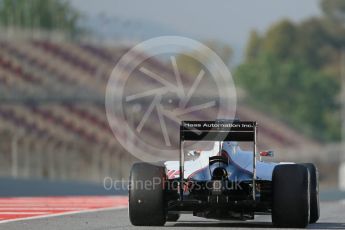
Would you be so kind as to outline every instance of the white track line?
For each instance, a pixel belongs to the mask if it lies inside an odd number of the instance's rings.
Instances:
[[[68,212],[53,214],[44,215],[38,216],[21,218],[5,220],[0,220],[0,224],[19,221],[28,220],[40,219],[54,217],[70,215],[78,214],[83,213],[88,213],[106,211],[115,210],[124,209],[128,207],[127,205],[123,206],[115,207],[96,209],[92,209],[77,211]]]
[[[39,215],[43,214],[47,214],[50,212],[0,212],[0,215],[17,215],[15,214],[22,215],[30,215],[35,214]]]
[[[62,211],[67,210],[71,211],[76,210],[80,210],[84,208],[72,208],[66,207],[62,208],[58,207],[24,207],[26,208],[20,207],[0,207],[0,215],[3,211],[12,210],[18,210],[16,211],[24,210],[33,211],[37,210],[44,211],[57,211],[61,210]],[[87,209],[86,207],[85,209]]]

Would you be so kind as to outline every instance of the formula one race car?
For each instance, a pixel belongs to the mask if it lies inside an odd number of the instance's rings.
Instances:
[[[129,216],[132,224],[138,226],[162,226],[168,221],[177,221],[181,213],[191,213],[195,216],[223,220],[251,220],[256,215],[271,215],[273,224],[279,227],[305,227],[310,223],[315,223],[319,217],[318,173],[314,164],[281,163],[265,162],[260,159],[264,156],[273,156],[273,151],[257,152],[256,146],[257,122],[246,122],[222,120],[220,121],[183,121],[180,127],[180,160],[153,164],[141,162],[133,165],[130,176],[129,199]],[[249,147],[251,150],[242,150]]]

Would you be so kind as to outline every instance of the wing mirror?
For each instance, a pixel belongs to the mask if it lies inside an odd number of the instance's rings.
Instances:
[[[270,150],[266,151],[263,151],[259,153],[259,156],[262,157],[273,157],[274,155],[274,151]]]

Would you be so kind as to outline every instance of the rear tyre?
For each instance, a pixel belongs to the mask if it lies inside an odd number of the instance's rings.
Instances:
[[[166,214],[165,207],[164,194],[165,168],[162,166],[153,165],[148,163],[137,163],[132,166],[130,177],[129,200],[129,217],[132,224],[136,226],[163,226],[166,221]]]
[[[309,222],[309,174],[308,169],[304,166],[296,164],[288,164],[284,165],[279,165],[274,168],[272,181],[273,185],[273,193],[272,216],[272,221],[276,226],[280,227],[299,228],[303,228],[307,226]]]
[[[170,222],[176,222],[180,217],[180,215],[178,214],[168,214],[167,217],[167,221]]]
[[[300,165],[306,166],[308,170],[310,175],[310,219],[309,223],[316,223],[316,222],[319,218],[320,214],[319,197],[319,188],[318,175],[318,171],[315,165],[311,163],[304,163]]]

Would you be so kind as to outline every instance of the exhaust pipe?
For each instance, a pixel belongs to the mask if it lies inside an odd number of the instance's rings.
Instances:
[[[214,169],[212,173],[212,179],[215,180],[221,180],[227,178],[228,175],[227,170],[223,167],[218,167]]]

